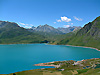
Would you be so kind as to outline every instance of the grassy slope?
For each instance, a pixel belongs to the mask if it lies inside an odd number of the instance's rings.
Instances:
[[[65,44],[69,45],[82,46],[93,47],[99,49],[100,49],[100,17],[98,17],[92,22],[90,22],[87,24],[75,34],[73,33],[73,35],[69,36],[65,39],[60,41],[60,42],[57,43],[59,44],[63,44],[67,45]],[[71,34],[72,34],[72,33],[68,33]]]
[[[0,28],[0,44],[8,44],[21,43],[39,43],[45,39],[45,37],[44,36],[37,33],[34,33],[30,32],[23,28],[18,26],[16,23],[12,23],[8,22],[4,24],[3,27]]]
[[[72,40],[67,43],[71,45],[82,46],[87,46],[96,48],[100,49],[100,17],[99,17],[97,18],[92,22],[91,21],[91,26],[88,22],[88,24],[84,26],[84,28],[80,30]],[[90,28],[90,29],[89,30],[89,28]]]

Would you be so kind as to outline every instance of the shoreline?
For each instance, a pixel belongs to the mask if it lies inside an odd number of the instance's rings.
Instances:
[[[65,47],[66,46],[78,47],[89,48],[94,49],[98,51],[100,51],[100,49],[92,47],[85,46],[81,46],[69,45],[65,44]],[[64,44],[49,44],[52,45],[64,45]]]
[[[15,44],[13,45],[20,44],[50,44],[48,43],[43,43],[40,42],[36,43],[0,43],[0,45],[12,45]]]
[[[34,64],[34,66],[54,66],[52,67],[57,68],[61,67],[61,64],[56,64],[56,65],[53,63],[60,62],[68,62],[73,61],[75,65],[76,64],[80,64],[78,63],[83,62],[89,60],[96,59],[94,60],[99,59],[100,59],[100,58],[92,58],[88,59],[84,59],[75,61],[76,60],[70,60],[60,61],[56,61],[43,63]]]
[[[0,44],[1,45],[12,45],[25,44],[39,44],[52,45],[57,45],[57,44],[44,43],[16,43],[12,44]],[[78,47],[89,48],[94,49],[98,51],[100,51],[99,49],[93,47],[81,46],[69,45],[64,45],[67,46]],[[60,44],[59,45],[63,45],[61,44]]]
[[[78,47],[88,48],[95,49],[95,50],[100,51],[99,49],[92,47],[83,46],[79,46],[69,45],[65,45],[67,46]]]
[[[54,65],[55,62],[60,62],[58,61],[52,61],[54,62],[50,62],[42,63],[34,64],[34,66],[51,66],[55,68],[59,68],[61,66],[59,65]]]

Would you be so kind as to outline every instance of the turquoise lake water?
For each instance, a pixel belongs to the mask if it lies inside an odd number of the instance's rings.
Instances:
[[[100,51],[98,51],[94,49],[87,48],[77,47],[68,46],[60,45],[54,45],[38,44],[16,44],[12,45],[0,45],[0,74],[5,74],[21,71],[34,69],[43,68],[49,68],[47,67],[34,66],[34,64],[49,62],[56,61],[71,60],[80,60],[85,59],[96,58],[100,58]]]

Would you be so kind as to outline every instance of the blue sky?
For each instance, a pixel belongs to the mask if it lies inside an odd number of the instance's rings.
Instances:
[[[56,27],[61,27],[78,26],[83,26],[90,21],[93,21],[96,17],[100,16],[100,0],[0,0],[0,20],[7,21],[15,22],[17,23],[21,26],[28,28],[28,27],[42,25],[47,24],[49,25],[58,28]]]

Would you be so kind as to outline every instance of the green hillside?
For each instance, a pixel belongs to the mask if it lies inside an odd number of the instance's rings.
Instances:
[[[72,36],[65,38],[67,39],[62,40],[59,42],[57,43],[60,44],[65,44],[79,46],[85,46],[92,47],[100,49],[100,16],[98,17],[94,20],[95,21],[90,22],[87,24],[82,28],[75,34],[73,34]],[[72,34],[71,32],[70,34]]]
[[[39,34],[30,32],[26,29],[19,26],[18,24],[11,22],[0,21],[0,43],[3,44],[8,44],[21,43],[38,43],[44,40],[45,37],[40,35]]]

